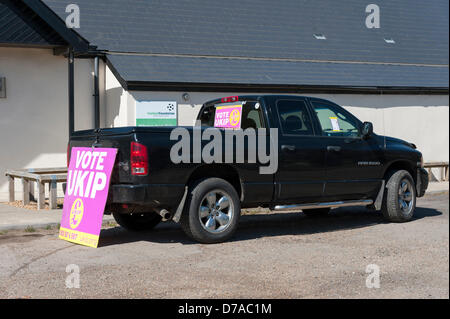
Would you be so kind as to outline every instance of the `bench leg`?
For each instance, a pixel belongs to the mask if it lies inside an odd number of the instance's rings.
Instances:
[[[33,181],[29,181],[29,196],[31,201],[35,201],[35,195],[34,191],[35,187],[35,182]]]
[[[9,202],[14,202],[15,200],[15,188],[14,177],[8,175],[9,194]]]
[[[49,183],[50,188],[49,197],[49,205],[51,210],[53,209],[57,209],[57,183],[54,181],[53,181]]]
[[[24,205],[28,205],[30,202],[29,182],[27,179],[22,178],[23,192],[23,203]]]
[[[45,184],[41,182],[37,182],[38,193],[37,204],[37,208],[38,210],[46,208],[45,207]]]

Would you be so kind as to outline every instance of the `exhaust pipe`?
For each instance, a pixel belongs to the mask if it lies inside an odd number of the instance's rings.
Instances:
[[[158,209],[156,212],[161,216],[163,221],[167,221],[173,218],[172,213],[165,209]]]

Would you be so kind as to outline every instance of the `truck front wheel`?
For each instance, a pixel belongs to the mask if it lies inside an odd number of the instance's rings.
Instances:
[[[233,235],[237,227],[241,209],[239,197],[233,186],[225,180],[218,178],[208,178],[195,183],[191,189],[180,221],[183,231],[191,238],[202,243],[217,243],[225,241]]]
[[[382,212],[386,220],[393,222],[405,222],[412,219],[416,205],[416,189],[414,181],[409,172],[405,170],[398,170],[388,177],[386,188],[383,200]]]

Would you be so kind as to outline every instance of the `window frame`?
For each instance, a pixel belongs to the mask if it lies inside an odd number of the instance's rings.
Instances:
[[[359,119],[339,105],[330,101],[326,100],[311,98],[309,101],[312,113],[318,129],[320,134],[318,136],[330,138],[353,139],[362,139],[362,123]],[[347,117],[355,121],[356,123],[356,127],[358,131],[358,136],[336,136],[338,135],[332,136],[326,135],[324,132],[314,106],[314,102],[324,104],[338,109],[340,113],[343,113]]]
[[[307,99],[305,98],[290,98],[286,97],[288,98],[284,98],[276,99],[274,102],[278,120],[279,127],[281,131],[282,136],[306,137],[310,137],[317,136],[315,121],[311,112],[310,106]],[[278,104],[278,103],[282,101],[287,101],[304,102],[306,109],[307,112],[311,122],[312,127],[312,134],[301,134],[285,133],[282,120],[279,109]]]

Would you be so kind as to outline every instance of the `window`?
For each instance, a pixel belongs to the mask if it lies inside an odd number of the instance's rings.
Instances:
[[[257,102],[247,102],[243,105],[242,112],[241,125],[241,129],[254,128],[252,129],[264,128],[265,126],[263,118],[262,109],[259,105],[256,107]],[[201,125],[203,126],[214,127],[214,123],[216,106],[212,105],[205,108],[200,116]]]
[[[313,34],[316,39],[321,40],[325,40],[327,39],[325,35],[321,34]]]
[[[320,123],[323,135],[326,136],[357,137],[361,135],[358,128],[359,124],[357,120],[347,112],[341,108],[335,105],[322,102],[313,101],[312,104],[317,116]]]
[[[212,105],[205,108],[200,115],[201,126],[213,127],[214,125],[215,110],[215,106]]]
[[[308,135],[313,135],[314,133],[312,126],[312,122],[305,102],[300,100],[278,100],[277,103],[277,108],[281,124],[283,134]]]

